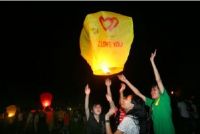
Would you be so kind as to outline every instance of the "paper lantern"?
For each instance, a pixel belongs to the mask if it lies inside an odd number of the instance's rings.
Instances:
[[[101,12],[92,13],[87,15],[84,21],[84,22],[80,37],[80,48],[82,57],[86,60],[89,65],[90,65],[94,75],[110,75],[118,73],[122,71],[123,71],[124,66],[129,54],[133,40],[134,36],[133,27],[133,23],[132,18],[124,15],[112,12],[104,11],[99,11]]]
[[[6,111],[8,115],[8,117],[14,117],[16,113],[17,109],[18,108],[14,105],[9,105],[11,106],[6,107]]]
[[[43,107],[45,108],[51,105],[52,100],[53,96],[52,94],[48,92],[45,92],[40,95],[40,100]]]

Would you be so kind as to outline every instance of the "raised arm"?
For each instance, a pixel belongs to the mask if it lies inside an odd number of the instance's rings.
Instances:
[[[105,116],[105,122],[106,134],[123,134],[123,132],[121,132],[121,131],[117,129],[116,132],[113,133],[110,125],[110,120],[109,122],[110,116],[111,116],[115,113],[115,109],[114,108],[110,108],[108,112]]]
[[[128,85],[129,88],[138,96],[144,101],[146,101],[146,97],[133,85],[129,82],[123,74],[122,75],[118,75],[119,80],[120,80]]]
[[[159,89],[162,94],[164,90],[164,85],[163,84],[159,73],[154,60],[156,55],[156,51],[155,49],[154,53],[151,54],[150,61],[153,68],[154,75]]]
[[[119,103],[121,104],[123,100],[124,96],[124,94],[123,93],[126,87],[127,86],[123,83],[121,83],[121,87],[119,91],[120,98],[119,99]]]
[[[115,108],[115,105],[113,100],[112,97],[111,89],[110,88],[111,84],[111,80],[107,78],[105,81],[105,84],[107,88],[107,92],[106,97],[110,105],[110,108]]]
[[[112,97],[111,88],[110,89],[111,83],[111,81],[108,77],[105,81],[105,84],[107,88],[107,94]]]
[[[85,110],[86,118],[88,121],[90,113],[89,110],[89,101],[90,89],[88,83],[85,88],[85,96],[86,94],[85,99]]]

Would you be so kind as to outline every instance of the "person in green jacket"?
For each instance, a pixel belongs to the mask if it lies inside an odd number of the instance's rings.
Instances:
[[[151,90],[151,97],[153,98],[149,98],[143,95],[134,85],[129,82],[123,74],[119,75],[118,76],[119,80],[120,80],[128,85],[131,90],[144,101],[146,105],[150,107],[152,122],[153,120],[153,129],[155,134],[175,134],[175,131],[172,119],[172,114],[171,103],[170,98],[164,86],[160,77],[160,75],[154,61],[154,59],[156,55],[156,50],[151,54],[150,61],[153,68],[153,70],[155,77],[157,85],[153,86]]]

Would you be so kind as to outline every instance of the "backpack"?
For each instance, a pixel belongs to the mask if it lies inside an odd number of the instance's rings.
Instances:
[[[139,124],[138,124],[140,128],[140,134],[146,134],[147,132],[147,113],[144,105],[136,103],[133,109],[127,113],[127,116],[130,115],[129,117],[132,117],[134,121],[135,120],[138,120],[139,122]]]

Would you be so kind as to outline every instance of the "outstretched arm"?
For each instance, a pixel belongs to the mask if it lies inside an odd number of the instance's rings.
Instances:
[[[108,77],[105,81],[105,84],[107,88],[107,92],[106,97],[109,102],[110,106],[110,108],[115,108],[115,105],[113,100],[112,99],[112,95],[110,87],[111,85],[111,81]]]
[[[156,66],[155,63],[154,59],[156,55],[156,51],[155,49],[154,53],[151,54],[150,61],[153,68],[154,75],[159,89],[162,94],[164,91],[164,86],[161,79],[160,75]]]
[[[88,83],[85,88],[85,95],[86,93],[85,100],[85,110],[86,118],[88,121],[90,113],[89,110],[89,101],[90,89]]]
[[[121,104],[123,100],[124,96],[124,94],[123,93],[126,87],[127,86],[123,83],[121,83],[121,87],[119,91],[120,96],[119,103]]]
[[[128,85],[131,90],[144,101],[146,101],[146,97],[133,85],[129,82],[123,74],[122,75],[118,75],[119,80],[120,80]]]
[[[105,84],[107,88],[107,94],[112,97],[111,88],[110,89],[111,83],[111,81],[108,77],[105,81]]]

